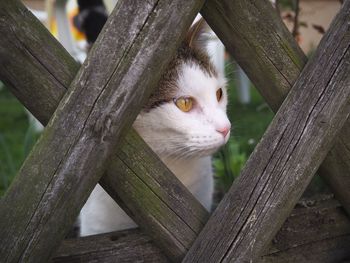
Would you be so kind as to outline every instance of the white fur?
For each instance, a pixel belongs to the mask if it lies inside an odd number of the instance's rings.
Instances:
[[[197,65],[184,64],[178,82],[179,91],[176,97],[187,96],[193,97],[195,101],[193,109],[188,112],[182,112],[172,101],[164,104],[148,112],[141,112],[137,118],[133,126],[144,139],[170,169],[204,206],[208,211],[212,207],[213,179],[210,155],[214,153],[218,148],[227,142],[229,134],[224,137],[218,130],[231,125],[226,115],[227,97],[224,79],[207,76]],[[81,212],[81,235],[88,235],[135,227],[136,225],[107,194],[98,184],[92,193]],[[223,88],[223,97],[219,103],[215,95],[218,88]]]

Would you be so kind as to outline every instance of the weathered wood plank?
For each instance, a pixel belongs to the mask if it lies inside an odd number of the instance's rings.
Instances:
[[[56,95],[48,96],[51,98],[46,100],[46,94],[50,94],[52,92],[56,92],[57,89],[60,89],[60,85],[67,87],[75,73],[72,69],[77,68],[74,64],[71,68],[67,67],[68,63],[73,64],[72,59],[61,54],[60,56],[56,56],[66,60],[64,63],[59,60],[55,59],[55,57],[50,55],[52,51],[46,51],[52,46],[54,46],[53,50],[58,50],[54,52],[59,52],[60,47],[51,44],[53,38],[46,37],[47,33],[40,36],[42,38],[39,38],[38,34],[32,33],[34,32],[24,30],[24,32],[19,33],[18,37],[29,38],[34,42],[32,46],[35,47],[40,47],[40,49],[37,48],[31,49],[31,45],[25,46],[19,42],[14,41],[6,47],[8,48],[12,45],[16,44],[21,52],[25,54],[22,59],[28,57],[30,57],[30,53],[35,55],[34,59],[28,61],[34,64],[29,63],[24,72],[23,68],[21,75],[25,76],[22,81],[18,78],[17,84],[13,86],[19,89],[18,93],[20,94],[26,92],[30,95],[33,94],[31,98],[27,103],[27,107],[35,110],[46,116],[45,118],[49,118],[65,91],[64,89]],[[51,75],[50,70],[52,73],[51,82],[43,87],[43,83],[47,83],[42,80],[27,86],[29,89],[23,86],[33,79],[37,79],[41,76],[46,76],[49,72]],[[30,18],[28,13],[24,20],[23,17],[15,19],[17,23],[21,21],[22,29],[29,28],[25,22]],[[2,66],[6,65],[6,63],[13,61],[13,65],[9,66],[9,69],[15,65],[21,64],[21,60],[16,60],[8,59]],[[64,71],[62,70],[66,69],[69,77],[65,83],[64,79],[59,71]],[[34,65],[40,73],[35,74],[31,74],[30,69]],[[16,71],[11,71],[10,69],[9,75],[13,75],[12,81],[16,81]],[[51,108],[45,106],[46,101],[53,101]],[[44,106],[40,107],[35,106],[35,101],[42,102]],[[181,207],[182,202],[179,202],[179,206],[174,208],[179,210],[187,208],[185,207]],[[55,78],[58,79],[63,80],[63,85],[56,80],[57,84],[52,84],[55,83]],[[177,187],[178,194],[182,197],[181,191],[181,187]],[[7,50],[9,54],[6,54],[7,58],[9,58],[12,51]],[[2,38],[0,40],[2,46],[6,39]],[[158,191],[162,187],[155,186]],[[186,195],[182,198],[187,202]],[[42,45],[42,43],[51,43],[47,45]],[[42,101],[38,96],[42,94]],[[142,147],[137,150],[142,152]],[[41,30],[39,26],[37,26],[36,29]],[[6,56],[3,53],[0,58]],[[45,56],[49,57],[49,59],[45,60]],[[167,174],[164,170],[164,176],[167,176]],[[43,37],[46,41],[41,41]],[[0,48],[0,52],[5,50]],[[179,227],[178,229],[183,229],[183,227]],[[176,235],[176,231],[174,234],[170,233],[172,235]],[[28,71],[27,75],[23,74]],[[6,36],[6,34],[2,34],[2,36]],[[40,115],[36,115],[36,116],[40,118]],[[25,95],[24,98],[25,98],[29,95]],[[21,12],[25,12],[23,9]],[[14,52],[17,49],[13,49]],[[12,90],[16,90],[14,87]],[[132,197],[131,193],[129,197]],[[192,207],[189,204],[188,207]],[[174,198],[177,199],[176,195]],[[14,29],[10,27],[11,30]],[[24,40],[18,38],[22,41]],[[48,67],[50,71],[47,70]],[[148,191],[146,189],[145,193]],[[194,224],[195,226],[199,224]],[[49,66],[52,65],[52,68]],[[191,223],[188,224],[191,226]],[[19,30],[18,28],[15,30]],[[24,42],[26,45],[28,44]]]
[[[148,236],[144,234],[138,229],[132,229],[134,230],[129,230],[105,234],[74,239],[66,239],[56,253],[52,261],[55,263],[71,263],[75,262],[94,263],[92,262],[101,263],[128,262],[132,263],[137,262],[161,263],[170,262],[154,244]]]
[[[290,216],[276,236],[271,247],[266,254],[262,258],[261,262],[340,262],[350,255],[349,245],[350,233],[350,222],[339,203],[336,200],[327,198],[315,199],[314,198],[302,201],[301,204],[306,203],[308,206],[297,205]],[[124,231],[75,239],[66,240],[62,243],[52,262],[134,262],[138,260],[141,262],[157,262],[163,259],[162,252],[152,245],[150,238],[137,229]]]
[[[128,211],[130,216],[157,242],[170,257],[174,259],[183,257],[189,248],[208,218],[208,213],[157,157],[137,134],[133,131],[125,136],[125,142],[120,145],[120,153],[113,156],[109,167],[101,182],[107,191]],[[7,86],[45,126],[77,72],[78,66],[73,59],[41,24],[27,11],[23,5],[18,4],[11,13],[11,18],[6,17],[8,23],[19,26],[10,27],[0,23],[0,34],[5,37],[0,38],[0,60],[1,64],[0,79],[5,80]],[[127,192],[120,189],[120,181],[129,188]],[[1,11],[7,9],[0,2]],[[187,12],[184,5],[182,12]],[[125,201],[127,205],[123,205],[121,200]],[[22,63],[25,67],[19,67]]]
[[[225,1],[207,0],[201,12],[206,20],[223,42],[228,50],[248,75],[273,111],[277,111],[298,77],[307,59],[281,20],[276,14],[268,0],[254,1],[249,0]],[[328,154],[318,172],[327,183],[350,215],[350,171],[350,122],[347,121],[335,142],[334,146]]]
[[[155,86],[180,41],[181,35],[185,33],[200,6],[199,1],[155,1],[136,1],[120,2],[108,20],[104,29],[72,84],[70,89],[61,101],[58,107],[40,139],[23,165],[19,173],[1,203],[0,212],[2,216],[0,222],[0,252],[5,262],[23,261],[28,262],[45,262],[67,232],[78,214],[85,201],[105,170],[109,155],[117,147],[117,143],[123,132],[130,127],[137,114]],[[11,1],[5,1],[4,5],[13,5]],[[3,17],[12,17],[3,11]],[[179,13],[173,10],[184,10]]]
[[[350,114],[350,36],[349,32],[350,14],[350,1],[347,1],[328,32],[325,36],[314,56],[306,66],[260,142],[251,156],[242,172],[211,217],[185,258],[183,262],[252,262],[261,256],[264,250],[282,225],[331,147],[334,140]]]
[[[0,79],[10,87],[12,92],[22,103],[26,107],[31,111],[33,115],[43,123],[47,124],[78,70],[79,65],[58,42],[32,13],[27,9],[18,1],[1,1],[0,6],[0,32],[1,36],[0,59],[1,66],[0,71]],[[37,93],[31,91],[38,89]]]
[[[281,252],[285,253],[293,248],[324,241],[330,239],[346,235],[350,235],[350,221],[338,201],[328,196],[313,197],[299,201],[294,209],[274,238],[266,255],[277,254]]]
[[[264,256],[260,262],[263,263],[296,263],[294,262],[303,263],[337,263],[339,262],[346,263],[350,256],[349,251],[350,235],[348,234],[346,235],[337,237],[325,240],[319,241],[296,247],[291,248],[287,250],[278,252]]]

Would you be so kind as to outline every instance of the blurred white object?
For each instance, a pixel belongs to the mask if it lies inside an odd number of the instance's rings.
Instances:
[[[30,9],[29,9],[34,15],[35,16],[44,24],[46,24],[48,17],[47,12],[43,11],[36,10]]]
[[[70,29],[66,6],[67,2],[67,0],[58,0],[54,1],[54,9],[58,32],[58,39],[60,42],[70,54],[74,57],[76,56],[76,49],[73,42],[73,38]]]
[[[85,39],[77,39],[82,37],[77,35],[77,30],[73,27],[69,17],[75,12],[78,12],[78,8],[76,0],[46,0],[46,8],[48,16],[47,21],[48,27],[52,34],[56,36],[59,41],[64,47],[78,62],[83,63],[86,57],[85,46],[86,48],[86,43]],[[76,33],[73,35],[72,30]]]
[[[118,1],[119,0],[103,0],[103,1],[109,15],[111,13],[115,6]]]
[[[29,112],[26,108],[25,110],[28,116],[28,119],[30,127],[34,127],[33,128],[35,132],[41,132],[44,128],[44,126]]]
[[[236,79],[238,95],[238,98],[241,104],[246,104],[250,103],[251,98],[250,93],[250,81],[245,73],[239,65],[237,63]]]

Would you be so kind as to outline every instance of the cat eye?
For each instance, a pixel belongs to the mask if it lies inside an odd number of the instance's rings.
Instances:
[[[220,101],[222,97],[223,93],[222,89],[220,87],[216,92],[217,101]]]
[[[174,99],[174,102],[179,109],[184,112],[188,112],[192,109],[193,105],[193,99],[190,97],[181,97],[177,99]]]

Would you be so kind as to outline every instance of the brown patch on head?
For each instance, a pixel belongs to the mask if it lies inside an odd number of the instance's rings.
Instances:
[[[193,25],[189,30],[182,44],[177,51],[174,58],[171,61],[158,84],[157,88],[150,98],[148,102],[144,107],[144,111],[148,111],[164,103],[172,101],[175,97],[178,89],[177,82],[181,73],[180,71],[183,64],[196,65],[207,75],[217,77],[217,73],[214,66],[211,62],[206,49],[208,38],[205,36],[208,31],[209,27],[203,19],[201,19]]]

